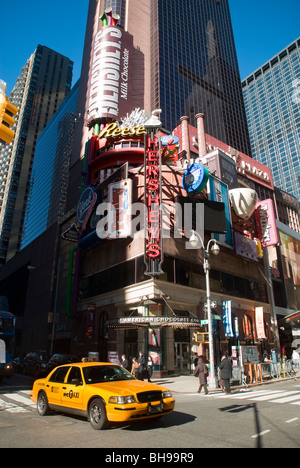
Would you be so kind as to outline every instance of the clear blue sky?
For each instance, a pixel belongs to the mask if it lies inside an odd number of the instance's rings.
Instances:
[[[1,26],[0,69],[0,78],[6,82],[10,93],[23,66],[38,44],[44,45],[55,50],[71,59],[74,63],[74,72],[73,85],[80,76],[81,63],[84,41],[88,7],[89,0],[1,0]],[[241,75],[243,79],[293,41],[300,36],[300,0],[229,0]]]

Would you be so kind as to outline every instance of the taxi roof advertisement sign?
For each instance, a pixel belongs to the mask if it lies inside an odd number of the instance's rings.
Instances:
[[[111,25],[102,27],[100,31],[96,34],[93,45],[92,58],[87,96],[87,106],[88,120],[90,125],[102,119],[111,119],[116,120],[120,117],[124,116],[132,110],[131,87],[131,79],[133,56],[133,36],[116,26]]]

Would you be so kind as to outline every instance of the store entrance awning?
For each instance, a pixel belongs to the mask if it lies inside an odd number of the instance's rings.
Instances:
[[[138,317],[127,317],[119,318],[107,321],[105,325],[108,328],[119,329],[123,329],[142,328],[140,327],[149,328],[174,327],[177,328],[189,328],[196,329],[201,327],[200,319],[187,317],[165,316],[140,316]]]

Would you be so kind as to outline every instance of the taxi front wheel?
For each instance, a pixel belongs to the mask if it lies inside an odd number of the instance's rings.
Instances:
[[[98,430],[104,429],[107,424],[107,417],[106,412],[105,405],[101,399],[97,398],[90,403],[88,414],[91,426],[95,429]]]

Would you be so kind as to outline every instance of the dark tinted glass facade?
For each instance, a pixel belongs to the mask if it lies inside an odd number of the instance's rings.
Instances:
[[[161,118],[165,128],[171,131],[179,125],[181,116],[189,115],[191,125],[196,126],[195,115],[200,112],[205,113],[205,132],[244,153],[251,156],[251,149],[234,38],[228,0],[147,0],[135,3],[137,9],[147,5],[151,14],[151,33],[148,41],[151,52],[151,109],[161,108],[163,112]],[[124,0],[104,0],[103,7],[110,7],[121,16],[120,23],[121,28],[126,22],[126,10]],[[139,30],[131,31],[138,45],[141,35],[147,34],[148,29],[142,23]],[[129,13],[131,17],[136,13],[133,7]],[[145,62],[145,68],[150,66]]]
[[[251,154],[246,118],[242,94],[240,78],[228,0],[157,0],[152,2],[157,5],[157,10],[154,9],[152,30],[155,36],[156,29],[155,24],[159,24],[159,42],[153,36],[152,65],[152,96],[153,108],[161,107],[163,111],[162,119],[166,128],[171,130],[177,126],[181,116],[186,115],[190,117],[190,123],[196,127],[195,115],[199,112],[205,113],[205,128],[207,133],[249,155]]]
[[[26,209],[21,250],[44,232],[55,223],[60,221],[65,214],[67,190],[69,178],[69,161],[73,142],[74,132],[74,128],[76,124],[76,112],[78,99],[79,81],[78,81],[43,131],[37,141],[34,161],[30,184],[30,191]]]

